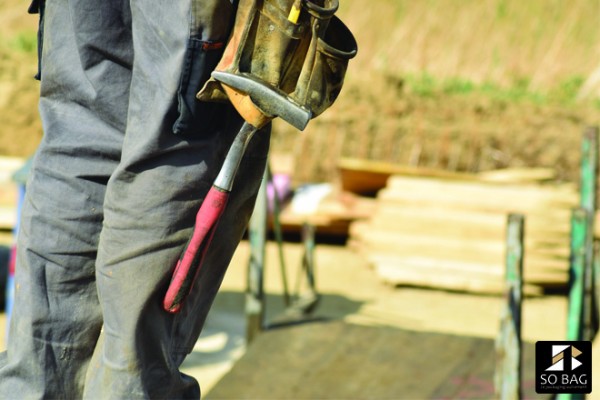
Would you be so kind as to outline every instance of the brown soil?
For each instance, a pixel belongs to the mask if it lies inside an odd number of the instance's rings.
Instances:
[[[499,100],[475,94],[445,96],[440,94],[427,97],[411,94],[399,78],[377,76],[360,83],[350,80],[337,104],[318,119],[311,122],[305,132],[300,134],[293,132],[282,123],[276,125],[279,129],[275,137],[275,148],[291,150],[302,163],[296,170],[296,179],[300,181],[323,180],[336,178],[336,161],[341,157],[349,157],[388,161],[408,165],[459,171],[475,172],[505,167],[544,167],[555,168],[560,179],[577,180],[581,136],[586,126],[600,122],[600,108],[587,104],[564,106]]]
[[[341,97],[332,108],[310,123],[305,132],[300,133],[276,120],[273,151],[292,153],[296,161],[295,176],[297,182],[331,180],[336,178],[336,162],[341,157],[354,157],[462,171],[476,171],[507,167],[538,166],[556,168],[560,179],[577,180],[581,132],[586,126],[600,122],[600,108],[587,103],[569,106],[545,105],[497,100],[486,96],[471,94],[447,96],[442,94],[425,97],[411,93],[400,74],[376,73],[372,67],[365,72],[362,68],[369,64],[360,54],[370,54],[364,44],[358,58],[352,61]],[[39,84],[32,78],[36,71],[37,57],[35,51],[23,49],[18,43],[23,37],[31,42],[37,25],[37,16],[26,14],[26,4],[18,0],[0,0],[0,142],[0,155],[27,157],[35,151],[42,134],[37,108]],[[360,41],[367,36],[359,24],[356,34]],[[355,15],[341,16],[352,22]]]
[[[37,70],[37,59],[35,49],[31,50],[19,44],[19,40],[31,43],[34,36],[38,21],[37,16],[27,14],[28,3],[16,0],[2,0],[0,4],[0,147],[0,155],[17,156],[27,157],[34,152],[42,136],[42,130],[37,108],[39,85],[33,78]]]

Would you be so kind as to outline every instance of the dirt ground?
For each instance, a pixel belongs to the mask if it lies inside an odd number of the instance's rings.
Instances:
[[[435,332],[489,338],[496,338],[502,301],[498,296],[483,296],[413,288],[394,288],[381,283],[363,259],[345,246],[331,245],[318,245],[316,250],[317,284],[322,300],[315,314],[322,317],[373,327],[396,327],[414,331]],[[191,374],[200,381],[204,393],[208,393],[216,383],[232,366],[234,361],[244,354],[245,346],[244,294],[246,281],[246,267],[249,255],[248,243],[244,241],[239,246],[201,337],[194,351],[186,360],[184,372]],[[566,314],[566,298],[561,296],[526,299],[524,303],[523,340],[531,342],[542,340],[557,340],[565,338]],[[281,280],[275,246],[270,242],[267,254],[266,284],[267,302],[267,321],[271,321],[283,311]],[[294,270],[299,264],[303,250],[297,243],[286,243],[286,261],[290,269],[289,277],[296,276]],[[0,339],[4,339],[4,332],[0,332]],[[5,347],[0,341],[0,349]]]

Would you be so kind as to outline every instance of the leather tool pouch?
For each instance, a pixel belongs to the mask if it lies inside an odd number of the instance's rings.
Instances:
[[[302,0],[298,19],[291,18],[291,11],[297,2],[293,0],[240,0],[236,16],[235,25],[222,57],[215,70],[235,74],[249,74],[262,81],[266,85],[284,92],[297,104],[308,109],[314,117],[320,114],[334,102],[340,92],[349,60],[355,56],[357,51],[357,44],[349,29],[334,14],[338,7],[338,0]],[[204,101],[227,101],[227,97],[218,82],[211,78],[197,94],[197,98]]]
[[[333,104],[341,91],[349,60],[355,56],[357,51],[357,45],[352,34],[339,18],[333,16],[323,34],[317,37],[316,50],[313,54],[314,59],[307,58],[303,69],[303,73],[298,82],[295,90],[291,97],[311,111],[313,118],[319,115]]]

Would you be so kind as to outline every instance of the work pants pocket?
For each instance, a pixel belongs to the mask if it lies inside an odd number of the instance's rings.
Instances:
[[[37,43],[38,65],[37,72],[34,78],[40,81],[41,77],[42,51],[43,47],[44,16],[45,0],[33,0],[30,4],[28,9],[28,13],[33,14],[39,14],[39,22],[37,36]]]
[[[206,134],[218,130],[218,124],[225,116],[230,105],[201,102],[196,98],[196,94],[209,79],[211,73],[215,68],[223,55],[225,44],[233,26],[236,7],[230,0],[191,0],[190,19],[190,34],[188,42],[177,95],[177,107],[178,115],[173,127],[173,132],[177,134]]]
[[[225,42],[204,41],[193,37],[189,39],[184,62],[180,83],[177,93],[178,117],[173,126],[173,132],[177,134],[198,133],[213,131],[219,116],[224,116],[226,104],[200,102],[195,95],[209,78],[211,73],[221,58]]]

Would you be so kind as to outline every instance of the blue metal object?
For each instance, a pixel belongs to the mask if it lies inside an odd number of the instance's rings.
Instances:
[[[12,178],[14,182],[18,185],[17,206],[17,216],[15,225],[13,229],[13,235],[14,239],[9,260],[9,267],[6,291],[6,303],[5,307],[7,328],[9,326],[13,308],[15,287],[14,270],[16,263],[16,239],[18,235],[21,211],[26,191],[26,183],[29,173],[31,165],[31,158],[25,162],[22,168],[21,168],[15,172]],[[5,329],[7,338],[9,329]]]

